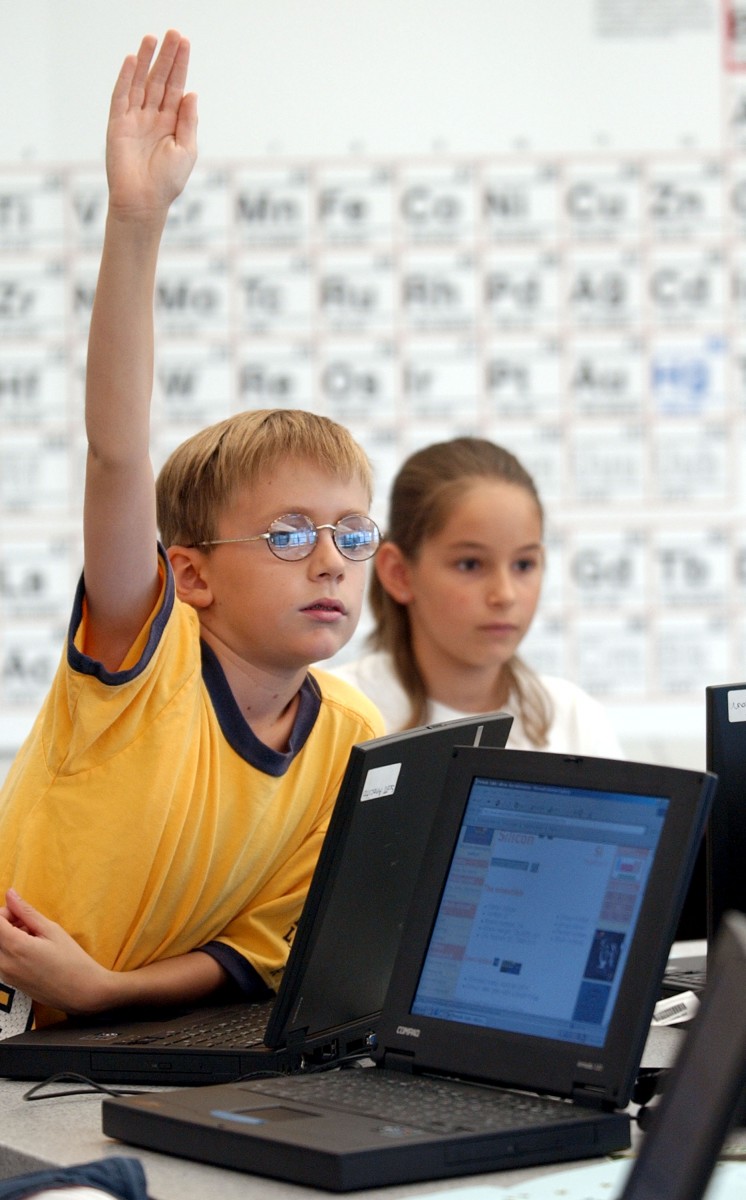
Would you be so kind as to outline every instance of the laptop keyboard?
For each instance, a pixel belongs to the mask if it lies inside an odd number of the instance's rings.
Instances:
[[[117,1046],[144,1046],[152,1044],[165,1047],[242,1048],[262,1043],[272,1005],[268,1004],[248,1004],[237,1006],[217,1015],[213,1008],[208,1014],[194,1013],[190,1023],[181,1023],[173,1027],[117,1039]]]
[[[331,1072],[318,1077],[281,1078],[262,1081],[261,1091],[283,1099],[320,1105],[329,1104],[389,1122],[394,1121],[434,1132],[479,1132],[532,1124],[543,1125],[555,1121],[576,1121],[587,1112],[577,1106],[532,1095],[465,1085],[454,1080],[440,1080],[432,1076],[400,1075],[396,1072],[367,1068]]]
[[[663,979],[663,986],[669,995],[689,990],[696,993],[704,990],[706,979],[706,970],[683,971],[672,968],[666,968]]]

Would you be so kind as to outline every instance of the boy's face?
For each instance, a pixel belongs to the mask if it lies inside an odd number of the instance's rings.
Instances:
[[[301,560],[282,560],[273,554],[265,540],[216,545],[203,564],[214,597],[210,606],[199,613],[204,627],[233,654],[259,668],[273,672],[303,670],[312,662],[332,657],[352,636],[360,615],[367,574],[367,561],[351,561],[341,554],[334,543],[331,529],[322,529],[311,554]],[[363,484],[355,480],[347,483],[303,460],[289,460],[276,466],[240,492],[234,504],[219,517],[217,538],[251,537],[266,532],[272,521],[286,513],[306,514],[317,525],[334,524],[351,513],[368,513],[368,497]]]

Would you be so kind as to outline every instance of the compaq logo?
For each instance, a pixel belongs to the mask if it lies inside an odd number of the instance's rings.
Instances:
[[[396,1029],[396,1033],[405,1036],[418,1038],[421,1032],[420,1029],[403,1025],[399,1025]]]
[[[576,1064],[577,1068],[597,1072],[603,1071],[603,1063],[599,1062],[594,1062],[583,1060],[578,1060]]]
[[[730,722],[742,722],[746,721],[746,690],[742,689],[734,690],[728,692],[728,717]]]

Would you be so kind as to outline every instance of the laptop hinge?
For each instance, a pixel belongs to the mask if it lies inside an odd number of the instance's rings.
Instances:
[[[397,1051],[388,1050],[385,1054],[382,1063],[386,1068],[410,1074],[414,1073],[414,1054],[409,1054]]]
[[[573,1101],[585,1107],[591,1107],[597,1109],[608,1109],[612,1107],[609,1102],[606,1092],[603,1088],[587,1084],[583,1084],[574,1086],[572,1093],[572,1097]]]

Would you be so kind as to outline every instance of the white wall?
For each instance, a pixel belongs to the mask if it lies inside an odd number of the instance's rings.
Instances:
[[[727,65],[740,47],[723,45],[716,0],[629,6],[610,0],[242,0],[104,3],[99,0],[0,0],[0,298],[7,281],[70,279],[57,311],[24,324],[0,314],[0,745],[10,751],[32,718],[64,626],[79,558],[79,411],[85,329],[70,300],[73,283],[95,278],[96,240],[82,242],[70,219],[70,199],[101,172],[107,103],[119,63],[144,34],[177,25],[193,40],[191,84],[200,95],[201,171],[188,194],[223,206],[216,226],[172,246],[199,278],[251,251],[228,205],[238,181],[306,172],[313,206],[324,182],[373,189],[376,171],[388,172],[396,202],[419,181],[432,195],[476,196],[472,218],[423,236],[394,220],[392,231],[353,243],[313,225],[292,247],[309,261],[317,283],[328,263],[364,257],[374,285],[392,271],[399,288],[405,260],[430,261],[475,300],[444,319],[393,312],[370,325],[315,313],[284,327],[161,327],[161,348],[167,356],[218,339],[232,356],[302,341],[316,364],[346,343],[374,372],[393,352],[399,382],[412,354],[454,396],[417,408],[403,388],[370,424],[371,452],[380,466],[380,507],[392,469],[410,447],[467,428],[513,445],[535,470],[547,504],[554,567],[532,649],[537,665],[572,675],[605,698],[631,754],[694,765],[703,764],[703,686],[744,676],[746,633],[740,613],[746,587],[738,574],[744,497],[739,478],[744,446],[740,278],[746,228],[732,201],[745,172],[739,115],[743,75]],[[523,324],[484,309],[480,301],[484,272],[503,263],[520,273],[522,257],[546,293],[559,289],[553,309]],[[552,180],[558,204],[512,234],[484,228],[479,199],[487,179],[528,179],[528,199],[541,205],[540,172]],[[558,395],[511,410],[500,395],[469,399],[487,357],[519,349],[536,388],[556,368]],[[570,310],[567,281],[586,257],[589,272],[612,270],[640,294],[622,318]],[[628,410],[604,412],[601,390],[592,411],[581,412],[568,380],[585,352],[626,375]],[[15,373],[36,355],[59,365],[41,381],[46,404],[20,417],[8,402]],[[570,221],[566,198],[573,185],[632,206],[623,220]],[[673,271],[678,286],[705,289],[703,302],[669,313],[646,293],[656,262]],[[685,385],[654,392],[650,374],[673,357],[685,370],[703,368],[708,378],[694,408]],[[18,596],[19,545],[31,545],[29,572],[49,557],[49,537],[59,550],[55,579],[28,596]],[[49,461],[37,504],[11,472],[36,440]],[[299,401],[323,406],[367,436],[359,412],[301,388]],[[576,565],[589,550],[612,583],[579,585]],[[179,438],[182,425],[155,408],[160,444]],[[2,198],[27,199],[31,225],[20,229]],[[651,224],[650,204],[667,196],[675,222]],[[52,477],[67,461],[72,478],[59,502]],[[52,234],[41,226],[57,202],[65,218]],[[641,481],[630,489],[610,475],[637,467]],[[633,581],[614,586],[614,570],[620,563]],[[254,241],[263,265],[278,252]],[[660,484],[661,471],[675,475],[668,493]],[[623,447],[627,458],[606,462],[614,447]]]
[[[260,154],[336,155],[358,150],[369,154],[412,155],[438,150],[461,154],[505,153],[520,143],[541,152],[580,153],[603,144],[620,151],[661,151],[687,143],[713,150],[720,142],[720,60],[708,51],[719,42],[714,2],[682,3],[678,9],[700,10],[705,19],[681,18],[681,31],[669,36],[599,37],[599,0],[521,0],[325,0],[180,0],[134,0],[110,4],[97,0],[1,0],[0,160],[13,162],[27,158],[96,160],[101,152],[106,109],[114,76],[125,53],[135,49],[143,32],[159,34],[174,24],[192,39],[192,84],[201,97],[203,155],[232,158]],[[677,8],[651,0],[650,8]]]

